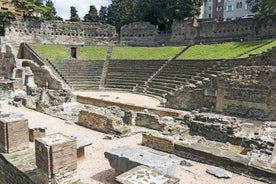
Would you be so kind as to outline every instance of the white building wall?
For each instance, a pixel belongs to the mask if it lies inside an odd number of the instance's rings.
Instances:
[[[225,0],[224,3],[224,11],[223,16],[224,14],[224,19],[228,20],[233,19],[241,18],[249,14],[252,14],[251,10],[250,12],[250,7],[246,2],[246,0]]]

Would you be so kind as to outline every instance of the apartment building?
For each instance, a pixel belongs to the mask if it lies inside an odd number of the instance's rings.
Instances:
[[[221,20],[234,20],[242,18],[249,18],[254,16],[254,14],[249,10],[251,10],[251,6],[247,3],[246,4],[246,0],[204,0],[202,7],[201,6],[202,11],[200,17],[205,19],[207,18],[211,18]]]

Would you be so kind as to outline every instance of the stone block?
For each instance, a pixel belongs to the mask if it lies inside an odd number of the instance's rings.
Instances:
[[[176,168],[179,163],[178,160],[173,159],[166,156],[162,156],[142,149],[129,147],[128,146],[124,146],[122,147],[115,148],[105,152],[105,156],[108,160],[112,168],[114,168],[118,173],[122,173],[134,168],[140,165],[144,165],[157,170],[163,173],[165,173],[172,176]]]
[[[135,124],[138,126],[140,126],[152,129],[161,131],[165,126],[165,124],[161,122],[161,119],[160,121],[159,116],[153,114],[141,112],[139,113],[137,113],[136,120],[135,119]]]
[[[130,131],[130,129],[123,123],[122,119],[115,116],[108,116],[100,113],[82,110],[79,115],[79,124],[102,132],[110,133],[114,133],[120,135],[124,135],[129,133]]]
[[[63,103],[63,110],[66,114],[71,115],[75,115],[79,114],[79,111],[80,113],[82,107],[80,103],[76,102],[71,102],[67,103]]]
[[[85,147],[90,145],[92,144],[91,140],[87,137],[78,135],[73,135],[70,137],[74,138],[77,142],[77,158],[80,158],[85,156],[85,149],[84,149]]]
[[[180,180],[179,179],[166,174],[164,174],[154,169],[144,166],[139,166],[132,169],[120,175],[115,178],[115,183],[118,184],[132,184],[149,183],[168,184],[178,184]]]
[[[28,124],[28,120],[20,116],[9,114],[5,114],[7,115],[2,115],[0,118],[0,149],[1,151],[6,153],[10,153],[21,150],[27,149],[29,146]]]
[[[152,148],[155,149],[167,152],[174,152],[174,144],[173,140],[167,137],[159,135],[149,134],[143,134],[142,141],[142,145],[144,145]]]
[[[45,137],[46,133],[46,131],[47,127],[43,125],[37,124],[33,125],[30,125],[29,128],[29,140],[30,142],[34,142],[35,140],[36,139],[41,137]]]
[[[36,139],[35,142],[35,148],[37,171],[37,177],[40,183],[49,183],[47,182],[54,183],[58,182],[61,183],[73,183],[78,181],[77,172],[77,147],[76,140],[70,137],[66,136],[62,134],[55,134],[44,137]]]

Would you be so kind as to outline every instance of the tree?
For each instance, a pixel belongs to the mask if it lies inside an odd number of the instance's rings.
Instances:
[[[76,13],[78,12],[74,6],[71,6],[70,9],[70,14],[71,14],[69,22],[70,21],[75,22],[79,22],[80,20],[79,15]]]
[[[11,0],[11,2],[14,6],[16,11],[21,12],[22,12],[24,18],[36,16],[34,15],[42,15],[49,11],[49,8],[43,5],[44,0]]]
[[[112,0],[112,3],[108,6],[107,23],[112,25],[116,27],[117,32],[120,32],[121,23],[119,15],[119,10],[121,2],[121,0]]]
[[[55,20],[57,19],[56,14],[56,10],[52,1],[53,0],[47,0],[46,4],[45,5],[47,8],[48,6],[49,11],[48,11],[43,14],[43,18],[46,20]]]
[[[258,13],[260,17],[261,16],[274,15],[276,14],[276,1],[274,0],[247,0],[247,3],[252,7],[251,10],[254,13]]]
[[[98,15],[97,10],[94,5],[91,5],[89,9],[88,15],[87,13],[84,17],[84,21],[87,22],[98,22],[99,18]]]
[[[0,18],[1,24],[0,31],[0,35],[3,36],[5,35],[5,23],[9,21],[10,20],[15,18],[15,14],[10,11],[0,11]]]
[[[103,24],[107,23],[108,15],[108,11],[107,7],[103,6],[101,6],[99,13],[99,22],[103,23]]]

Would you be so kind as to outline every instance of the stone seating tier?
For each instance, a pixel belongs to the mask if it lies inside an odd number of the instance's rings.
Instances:
[[[51,61],[52,64],[58,72],[69,85],[75,90],[90,90],[98,89],[99,87],[100,82],[103,68],[104,61],[85,61],[67,60],[64,60],[60,61]]]

